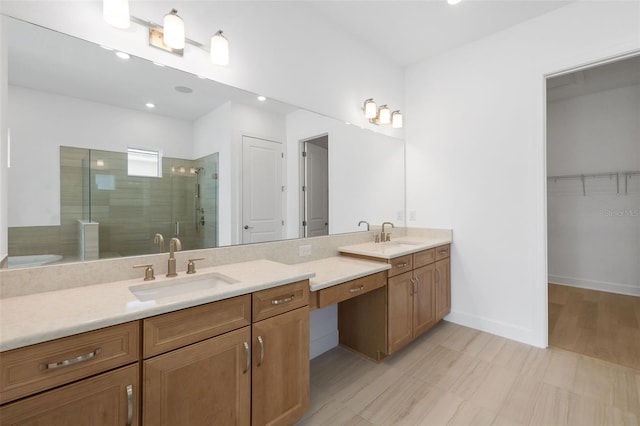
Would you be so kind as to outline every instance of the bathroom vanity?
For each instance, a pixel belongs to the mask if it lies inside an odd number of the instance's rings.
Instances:
[[[143,282],[142,277],[0,299],[2,322],[0,326],[0,421],[4,424],[21,424],[38,421],[48,424],[83,424],[99,415],[101,425],[213,424],[217,422],[248,425],[291,424],[298,420],[309,407],[309,311],[338,303],[339,344],[376,361],[382,361],[435,324],[450,308],[449,255],[450,232],[448,237],[416,238],[411,244],[363,243],[341,246],[334,256],[291,265],[262,259],[201,268],[194,274]]]

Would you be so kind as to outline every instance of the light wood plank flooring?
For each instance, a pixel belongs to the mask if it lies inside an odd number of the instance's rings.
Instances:
[[[549,345],[640,370],[640,297],[630,296],[553,284],[549,284],[548,300],[549,304]]]
[[[442,323],[382,364],[375,364],[339,347],[311,360],[311,407],[299,425],[578,425],[638,425],[640,421],[640,371],[631,369],[560,349],[540,349],[447,322]]]

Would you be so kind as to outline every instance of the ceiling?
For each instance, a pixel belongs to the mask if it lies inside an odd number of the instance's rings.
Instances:
[[[369,45],[398,66],[408,66],[427,58],[513,26],[571,3],[571,1],[550,0],[462,0],[458,5],[450,5],[444,0],[392,0],[366,1],[362,0],[334,1],[312,1],[306,3],[332,23],[362,42]]]

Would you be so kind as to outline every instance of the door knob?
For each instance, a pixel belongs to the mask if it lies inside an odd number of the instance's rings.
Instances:
[[[247,225],[245,225],[244,228],[245,230],[252,229],[254,228]]]

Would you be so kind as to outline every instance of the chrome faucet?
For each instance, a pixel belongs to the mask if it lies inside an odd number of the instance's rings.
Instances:
[[[153,243],[159,245],[160,249],[160,253],[163,253],[164,251],[164,239],[162,234],[158,233],[156,233],[153,240]]]
[[[370,230],[370,226],[368,222],[366,221],[361,220],[360,222],[359,220],[358,227],[363,224],[366,224],[367,228],[367,232],[368,231]]]
[[[177,238],[171,238],[169,245],[169,251],[170,255],[168,261],[168,271],[166,275],[168,277],[173,277],[177,276],[176,269],[176,260],[174,256],[174,250],[179,251],[182,249],[180,240]]]
[[[389,222],[383,222],[382,226],[382,230],[380,236],[380,238],[381,242],[390,241],[390,233],[385,233],[385,225],[389,225],[393,228],[395,227],[393,223]]]

